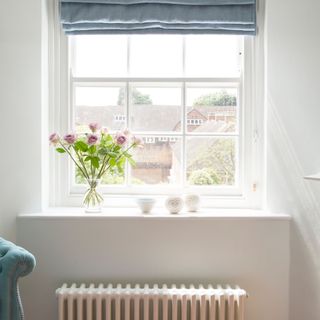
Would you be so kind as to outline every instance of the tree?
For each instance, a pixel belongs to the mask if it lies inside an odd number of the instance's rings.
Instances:
[[[234,172],[235,174],[235,145],[233,139],[217,139],[210,145],[203,145],[201,148],[199,145],[187,168],[188,180],[191,184],[198,185],[232,185],[235,181]]]
[[[149,94],[144,94],[135,88],[134,87],[131,91],[132,103],[138,105],[149,104],[149,105],[153,103],[151,98]],[[124,105],[125,97],[125,89],[123,88],[122,87],[119,91],[118,101],[118,105]]]
[[[217,179],[215,180],[212,176],[207,168],[203,168],[205,169],[201,169],[193,171],[192,171],[188,179],[188,182],[193,185],[207,185],[218,184],[218,180]]]
[[[225,90],[201,96],[194,101],[193,105],[196,106],[236,106],[237,104],[237,100],[236,96],[229,93]]]

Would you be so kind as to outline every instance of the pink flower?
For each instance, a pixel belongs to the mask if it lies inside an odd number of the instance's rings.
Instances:
[[[127,136],[122,133],[118,132],[120,133],[117,133],[115,138],[116,144],[121,145],[122,145],[126,144],[127,140]]]
[[[105,127],[101,129],[101,132],[104,134],[108,134],[109,132],[108,128]]]
[[[76,140],[77,139],[75,134],[69,133],[71,134],[68,134],[64,136],[64,140],[69,144],[73,144]]]
[[[89,145],[93,145],[97,143],[98,139],[98,136],[94,134],[89,134],[87,137],[87,142]]]
[[[130,133],[129,129],[125,129],[124,131],[123,129],[123,135],[127,136],[127,137],[131,135],[131,131]]]
[[[89,126],[90,130],[94,133],[98,130],[99,130],[101,126],[97,123],[90,123]]]
[[[57,133],[53,133],[49,136],[49,140],[51,144],[55,145],[59,142],[60,138],[58,134]]]
[[[143,140],[141,138],[134,136],[132,138],[132,142],[134,146],[141,148],[143,147]]]

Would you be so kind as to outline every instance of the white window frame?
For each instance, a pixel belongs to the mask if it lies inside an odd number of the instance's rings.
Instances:
[[[262,208],[264,199],[264,149],[265,145],[264,138],[264,64],[262,28],[260,28],[260,34],[255,37],[245,37],[244,46],[243,72],[240,84],[243,96],[239,97],[238,112],[242,112],[242,121],[238,123],[239,137],[239,152],[241,168],[238,168],[240,185],[236,188],[227,186],[220,187],[214,186],[214,194],[211,186],[201,187],[202,200],[203,207],[232,208]],[[67,38],[62,32],[59,21],[58,1],[54,0],[50,9],[49,34],[49,73],[52,75],[49,80],[50,85],[49,128],[50,132],[69,132],[71,125],[72,117],[69,105],[71,101],[70,93],[73,85],[69,82],[70,76],[68,44]],[[51,147],[49,159],[49,206],[79,206],[86,186],[72,185],[70,175],[72,174],[71,163],[68,158],[56,154]],[[103,191],[107,199],[107,206],[132,206],[133,202],[123,200],[137,197],[142,194],[149,194],[162,199],[168,194],[178,193],[199,192],[199,187],[189,187],[182,190],[167,185],[165,189],[154,188],[151,189],[147,186],[137,186],[126,188],[122,186],[113,185],[104,187]],[[191,78],[169,78],[167,79],[152,79],[156,82],[174,83],[179,82],[183,83],[183,88],[187,82],[214,83],[216,88],[218,82],[228,83],[228,88],[239,85],[233,79]],[[145,78],[117,78],[108,80],[109,84],[120,82],[129,86],[129,81],[133,83],[142,83],[151,79]],[[258,19],[262,20],[264,10],[259,10]],[[86,79],[77,79],[85,85]],[[187,125],[185,116],[184,117],[184,131]],[[243,175],[244,171],[246,175],[245,182]],[[161,137],[165,136],[160,132]],[[171,133],[167,136],[175,135]]]

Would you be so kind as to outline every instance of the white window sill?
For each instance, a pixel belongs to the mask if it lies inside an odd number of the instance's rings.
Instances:
[[[149,214],[142,214],[138,208],[104,208],[102,212],[97,214],[85,213],[83,208],[74,208],[70,207],[64,208],[51,208],[43,212],[35,213],[23,213],[19,214],[19,218],[26,219],[107,219],[158,219],[162,220],[167,219],[181,219],[185,220],[200,219],[214,219],[221,220],[228,219],[232,220],[237,219],[247,219],[255,220],[259,219],[264,220],[289,220],[291,219],[290,215],[271,213],[263,210],[241,209],[201,209],[199,212],[191,213],[184,211],[178,214],[170,214],[163,208],[156,208]]]

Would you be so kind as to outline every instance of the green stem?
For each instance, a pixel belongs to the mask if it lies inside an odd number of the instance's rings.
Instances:
[[[129,151],[134,145],[133,143],[132,145],[121,153],[116,159],[117,162],[121,157],[122,157],[124,153]],[[101,175],[102,176],[104,175],[111,166],[109,163],[109,166],[106,168],[104,170]]]
[[[106,165],[110,159],[110,156],[106,162],[106,159],[108,155],[106,154],[103,159],[102,165],[97,176],[98,179],[100,179],[102,175],[102,173]]]
[[[74,149],[76,154],[77,154],[78,159],[82,165],[83,167],[84,172],[86,173],[85,177],[87,176],[88,178],[87,179],[91,178],[90,177],[88,173],[84,162],[81,156],[78,151],[74,148],[72,149]]]
[[[69,150],[60,142],[59,142],[62,147],[69,155],[72,160],[82,173],[83,174],[85,178],[89,179],[89,175],[88,177],[85,172],[80,166],[74,158]]]

